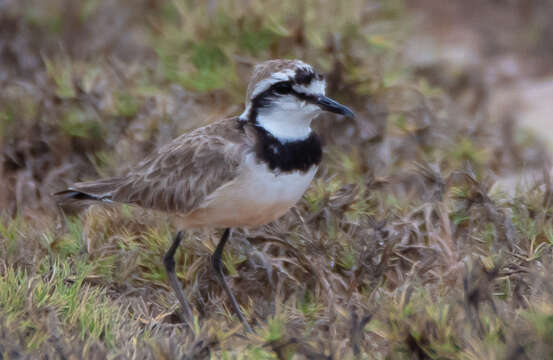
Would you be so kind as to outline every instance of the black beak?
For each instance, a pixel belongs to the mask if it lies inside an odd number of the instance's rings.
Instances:
[[[317,103],[322,110],[328,111],[334,113],[343,115],[347,117],[353,118],[355,115],[352,110],[345,106],[323,95],[322,95],[317,98]]]

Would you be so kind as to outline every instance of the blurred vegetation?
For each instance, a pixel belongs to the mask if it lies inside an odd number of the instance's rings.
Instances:
[[[551,357],[553,329],[552,244],[553,186],[546,170],[532,185],[516,190],[512,196],[492,186],[502,175],[531,171],[541,174],[549,160],[545,149],[528,134],[515,134],[504,121],[489,117],[485,84],[475,68],[444,72],[440,66],[417,69],[402,52],[415,27],[407,5],[401,0],[294,1],[88,0],[11,0],[0,3],[0,146],[2,153],[0,176],[0,314],[0,359],[52,358],[313,359],[530,359]],[[188,130],[241,112],[248,76],[255,63],[271,58],[300,58],[327,74],[328,93],[357,111],[356,120],[322,116],[315,125],[326,144],[324,165],[301,203],[273,225],[237,232],[223,257],[228,277],[256,334],[245,334],[209,266],[219,234],[215,231],[190,231],[176,257],[178,275],[194,306],[197,323],[192,331],[179,322],[176,298],[170,290],[161,260],[176,229],[168,217],[127,206],[105,209],[93,207],[79,215],[61,216],[49,194],[74,181],[120,174],[158,146]],[[539,10],[528,19],[526,49],[541,45],[552,29]]]

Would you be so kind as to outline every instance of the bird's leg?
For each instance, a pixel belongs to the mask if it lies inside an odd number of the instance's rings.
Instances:
[[[221,259],[224,246],[231,236],[231,229],[227,228],[224,232],[219,242],[215,251],[212,256],[212,264],[214,268],[219,280],[223,287],[225,291],[231,300],[233,307],[239,318],[244,325],[247,331],[251,333],[253,332],[252,329],[246,320],[242,313],[234,295],[232,292],[225,279],[222,268],[222,261]]]
[[[185,320],[192,329],[193,323],[193,315],[190,306],[187,301],[183,291],[182,286],[177,277],[175,270],[175,266],[174,255],[181,241],[184,234],[183,231],[179,231],[176,235],[170,248],[165,254],[163,258],[163,262],[167,273],[170,285],[174,291],[181,306],[185,316]]]

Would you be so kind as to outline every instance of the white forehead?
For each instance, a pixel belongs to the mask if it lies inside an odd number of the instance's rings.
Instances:
[[[324,95],[326,86],[325,80],[314,80],[316,79],[312,80],[308,86],[302,85],[293,85],[293,89],[298,93],[307,94]]]
[[[271,76],[260,81],[256,84],[251,94],[250,98],[254,98],[258,95],[267,90],[274,84],[279,82],[291,80],[295,77],[297,69],[312,73],[314,72],[313,68],[309,65],[296,59],[296,65],[295,69],[285,69],[272,73]],[[325,81],[321,80],[313,79],[308,86],[302,85],[294,85],[294,90],[301,93],[318,94],[324,94],[325,88]]]
[[[285,69],[278,72],[273,73],[271,76],[260,81],[256,84],[253,91],[252,90],[251,98],[255,98],[256,96],[270,88],[273,84],[284,81],[287,81],[291,79],[295,76],[295,71],[291,69]]]

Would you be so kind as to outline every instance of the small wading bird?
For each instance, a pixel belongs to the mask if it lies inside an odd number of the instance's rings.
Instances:
[[[221,257],[224,246],[231,236],[231,229],[237,227],[256,227],[270,222],[280,217],[300,199],[310,184],[321,160],[322,152],[320,140],[310,127],[311,121],[323,111],[327,111],[351,117],[355,116],[350,109],[325,96],[325,79],[310,66],[299,60],[270,60],[256,66],[248,86],[245,111],[238,117],[225,119],[184,134],[162,147],[131,170],[127,175],[103,180],[77,183],[56,194],[60,203],[93,201],[126,203],[163,211],[178,213],[182,221],[182,228],[207,227],[226,228],[212,256],[212,263],[220,282],[231,301],[234,310],[248,331],[252,331],[223,275]],[[184,234],[179,230],[163,259],[170,283],[181,305],[188,323],[192,325],[193,315],[175,272],[174,254]]]

